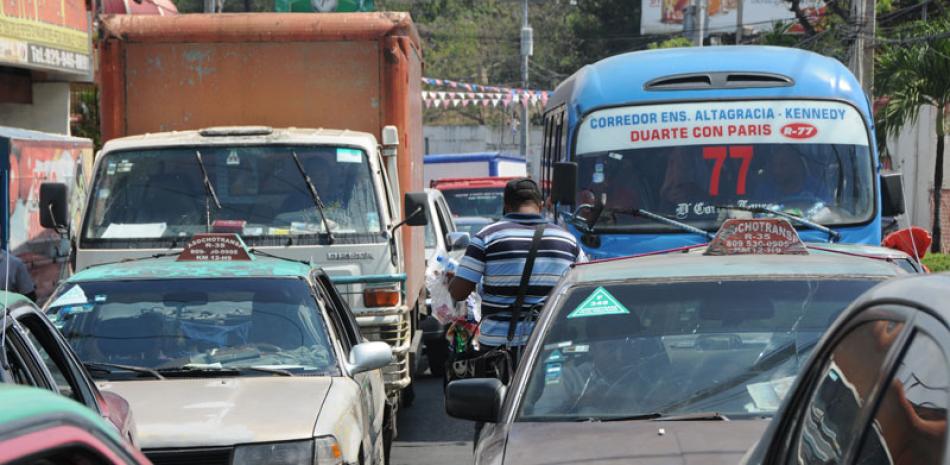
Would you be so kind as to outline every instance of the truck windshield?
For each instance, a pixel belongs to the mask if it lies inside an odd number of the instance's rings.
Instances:
[[[322,199],[330,228],[335,237],[342,240],[382,240],[382,228],[377,199],[367,155],[360,149],[329,146],[206,146],[117,152],[105,154],[99,164],[83,237],[84,241],[97,243],[162,242],[207,231],[209,212],[213,231],[239,232],[250,245],[268,245],[268,241],[292,239],[294,243],[318,243],[326,231],[303,178],[293,159],[293,153],[297,154]],[[196,159],[196,150],[200,150],[202,160],[221,205],[217,208],[204,187],[201,168]]]
[[[715,207],[733,205],[783,210],[826,225],[859,224],[870,220],[874,211],[873,169],[866,128],[857,110],[837,102],[765,101],[757,102],[711,102],[639,107],[614,108],[593,113],[584,120],[577,136],[578,188],[576,204],[604,204],[595,226],[602,230],[666,230],[655,222],[629,213],[635,209],[649,210],[707,230],[715,230],[729,213]]]
[[[190,367],[213,367],[232,369],[270,367],[302,374],[324,374],[338,371],[333,350],[319,309],[305,281],[298,279],[192,279],[83,282],[65,286],[54,299],[47,312],[84,363],[118,365],[156,369],[186,369]],[[134,377],[136,372],[118,370],[105,377],[122,378]]]
[[[451,189],[443,190],[442,192],[453,216],[462,217],[470,216],[475,217],[486,217],[496,219],[502,217],[503,207],[503,199],[504,187],[496,187],[493,188]]]
[[[602,419],[654,414],[673,415],[716,411],[731,417],[770,415],[775,412],[798,373],[827,327],[852,300],[878,282],[873,279],[791,279],[749,279],[644,284],[628,283],[575,287],[561,300],[562,304],[551,310],[553,320],[537,346],[540,351],[528,378],[519,421]]]

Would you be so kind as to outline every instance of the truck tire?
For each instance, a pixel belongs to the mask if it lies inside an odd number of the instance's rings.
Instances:
[[[446,365],[448,357],[448,342],[443,338],[431,339],[426,342],[426,350],[428,366],[431,374],[436,377],[444,377]]]

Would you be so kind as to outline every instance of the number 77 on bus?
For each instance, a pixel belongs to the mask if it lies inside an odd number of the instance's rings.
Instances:
[[[558,86],[545,108],[543,150],[531,162],[532,176],[543,181],[548,212],[581,239],[585,251],[593,258],[624,256],[705,243],[725,220],[734,217],[782,216],[792,221],[804,241],[881,244],[882,218],[903,214],[900,174],[880,172],[869,103],[855,77],[836,60],[807,51],[774,47],[741,46],[655,50],[614,56],[582,68]]]

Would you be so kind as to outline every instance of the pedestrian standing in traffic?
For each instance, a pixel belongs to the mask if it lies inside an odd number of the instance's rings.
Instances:
[[[21,294],[34,301],[36,300],[36,291],[34,283],[25,264],[17,257],[5,251],[0,251],[0,285],[4,290]]]
[[[517,363],[518,348],[524,346],[533,327],[532,310],[540,306],[561,277],[572,264],[582,259],[583,253],[572,235],[561,227],[548,223],[542,216],[542,195],[536,183],[529,178],[520,178],[507,182],[504,193],[504,218],[485,227],[473,236],[455,276],[450,283],[450,292],[455,302],[462,302],[477,288],[481,298],[481,317],[478,340],[480,354],[505,346],[513,348],[512,363]],[[519,288],[523,288],[523,302],[518,312],[520,317],[515,326],[512,338],[509,344],[510,323]],[[523,276],[532,246],[536,249],[529,276]]]

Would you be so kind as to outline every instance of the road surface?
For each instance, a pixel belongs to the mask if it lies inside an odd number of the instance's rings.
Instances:
[[[393,445],[390,465],[451,465],[472,464],[472,455],[474,426],[471,422],[453,419],[445,415],[443,397],[442,380],[426,374],[414,380],[416,397],[412,407],[400,409],[398,421],[398,436]]]

